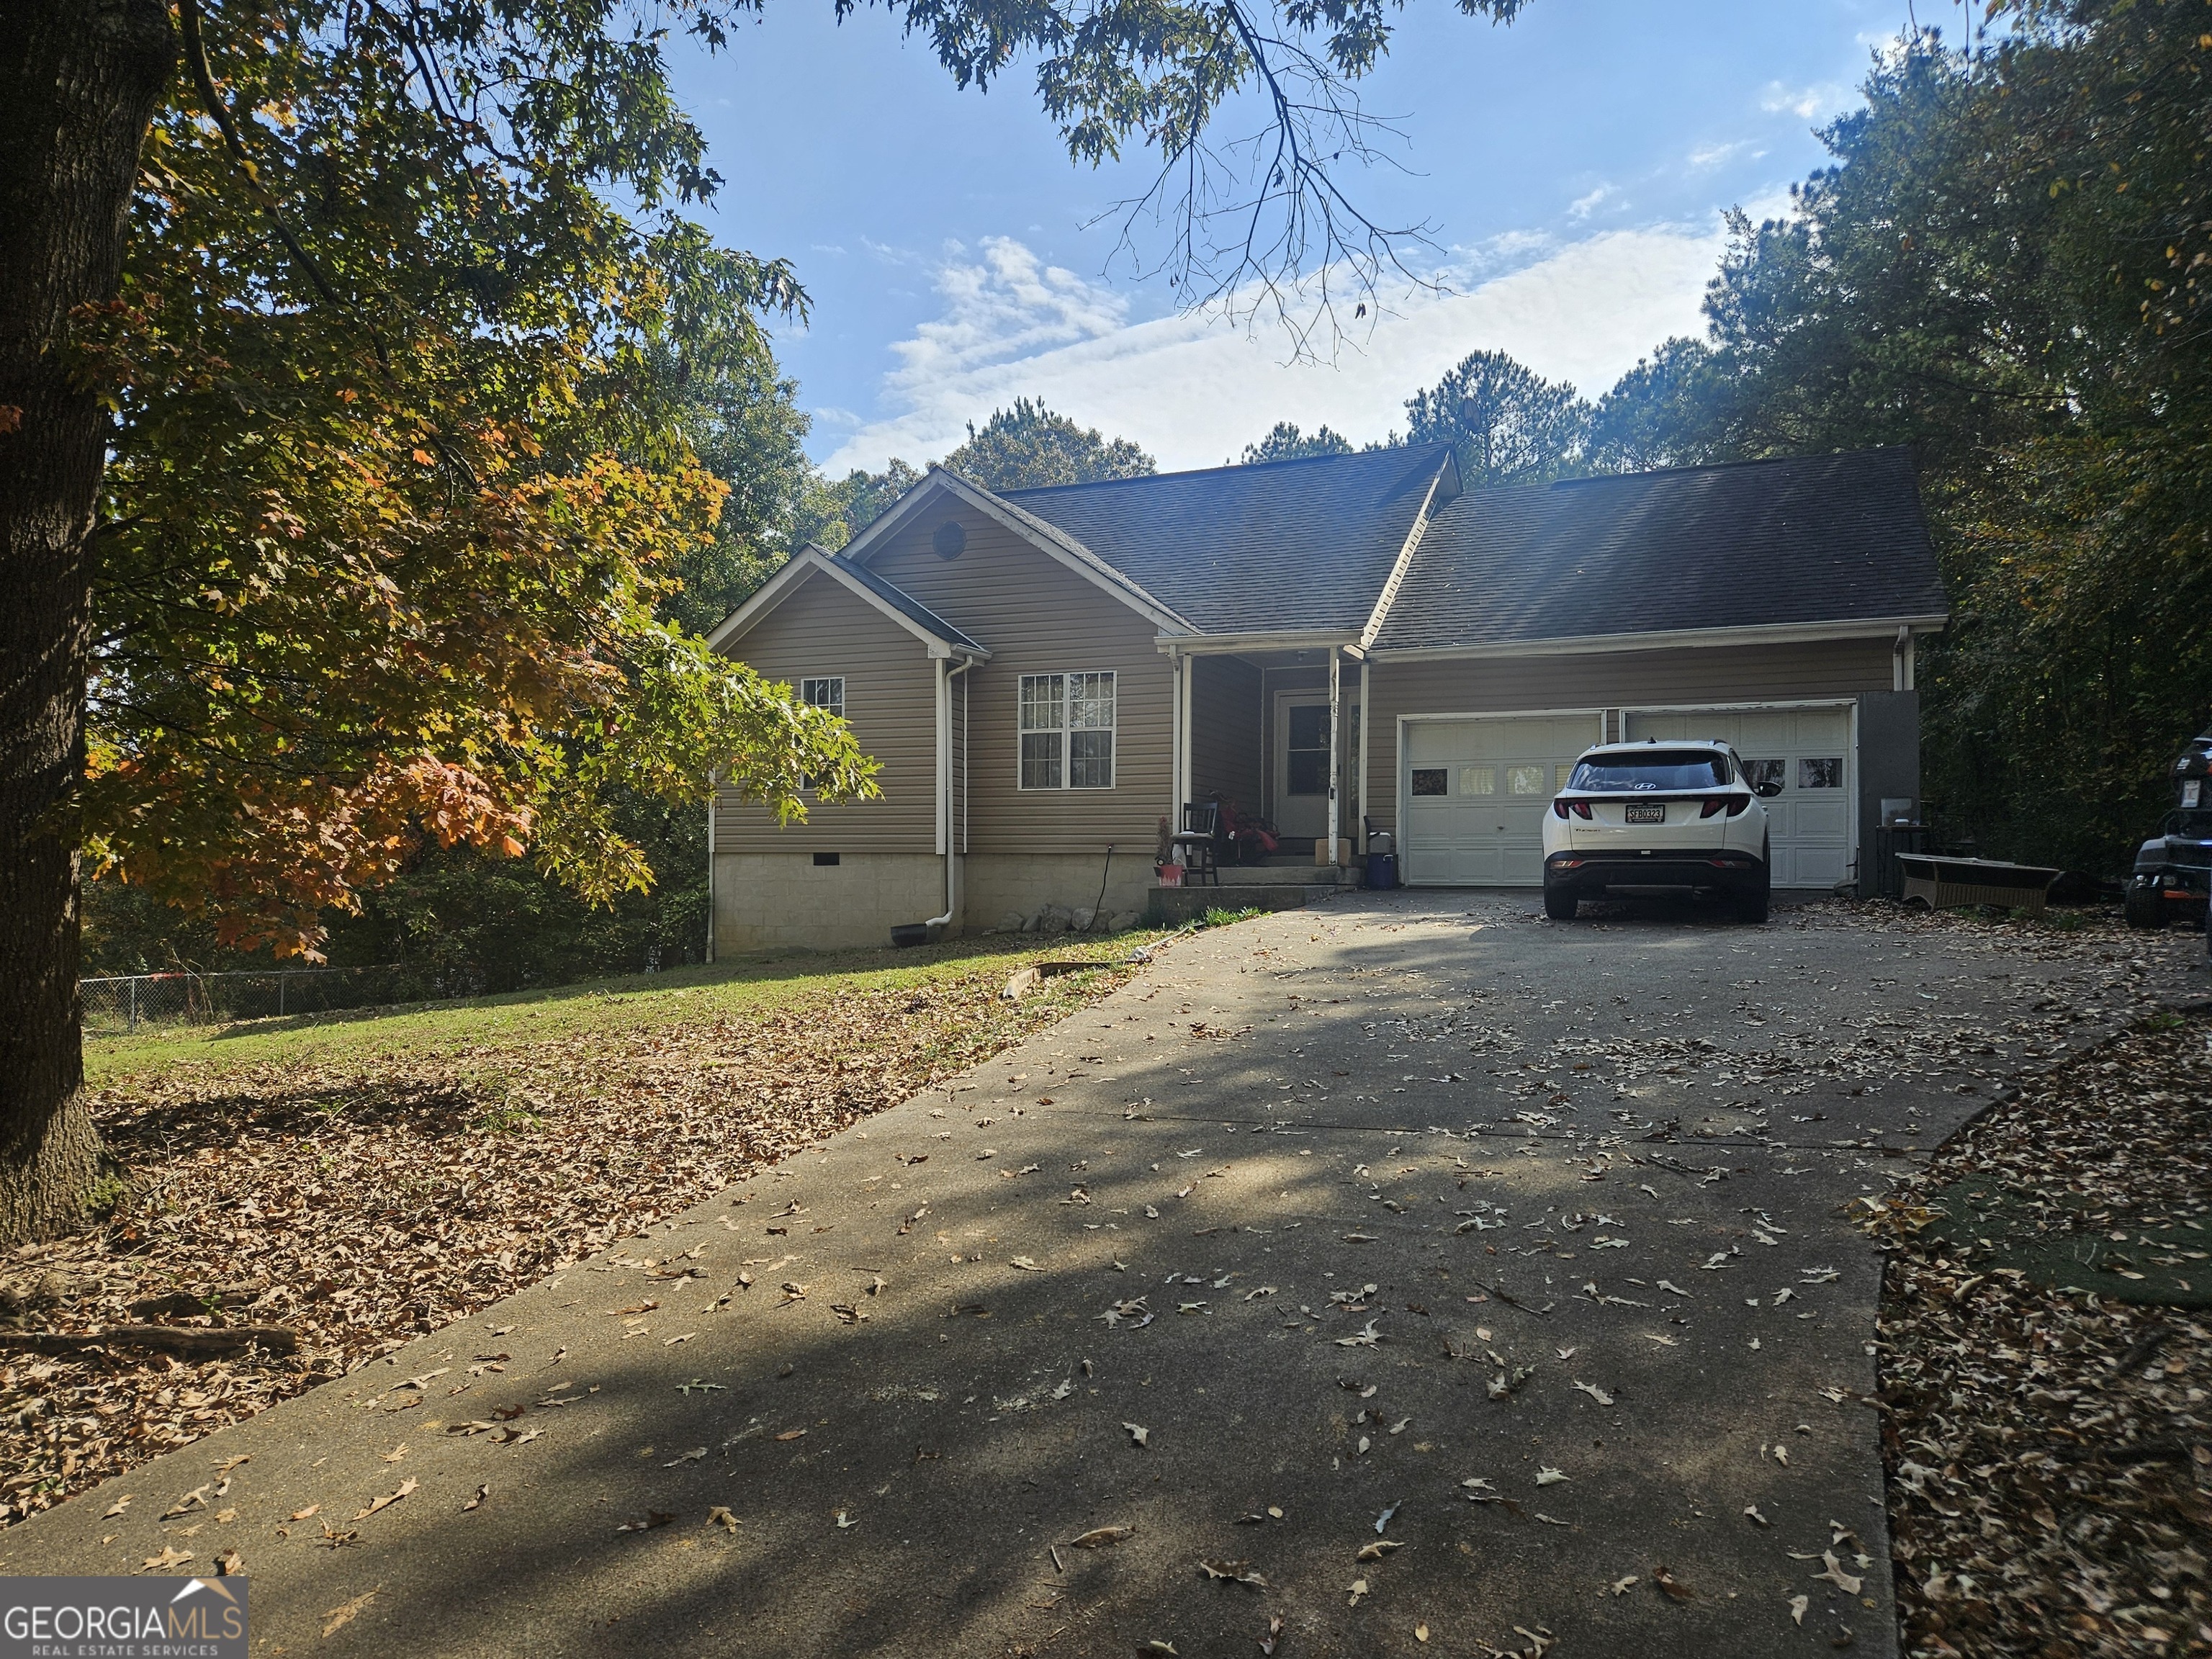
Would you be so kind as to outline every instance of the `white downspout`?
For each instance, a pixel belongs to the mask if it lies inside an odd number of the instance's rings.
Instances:
[[[937,831],[938,850],[945,856],[945,914],[927,920],[924,927],[940,929],[949,925],[959,909],[958,858],[953,832],[951,751],[951,681],[954,675],[964,674],[975,665],[970,659],[954,669],[947,658],[937,660],[937,715],[938,793]]]
[[[716,912],[715,863],[715,817],[719,794],[718,775],[710,772],[709,799],[707,805],[707,888],[708,901],[708,928],[705,947],[705,962],[711,965],[716,962],[716,938],[718,928]]]
[[[1193,766],[1191,717],[1196,659],[1187,654],[1179,657],[1176,726],[1176,770],[1175,781],[1176,805],[1170,816],[1171,827],[1179,833],[1182,829],[1180,815],[1182,805],[1192,799]]]
[[[1342,717],[1338,647],[1329,647],[1328,681],[1330,735],[1329,775],[1327,823],[1328,843],[1326,862],[1333,866],[1338,864],[1340,842],[1340,789],[1342,766]]]

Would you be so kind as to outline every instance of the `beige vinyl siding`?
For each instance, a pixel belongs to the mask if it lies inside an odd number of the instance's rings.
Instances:
[[[1076,853],[1102,849],[1106,842],[1148,857],[1171,793],[1172,673],[1149,619],[986,516],[948,512],[928,514],[888,541],[868,562],[870,568],[981,643],[994,654],[969,674],[969,847],[977,853]],[[1116,673],[1115,782],[1110,789],[1020,790],[1018,785],[1018,697],[1023,674],[1108,671]],[[957,516],[967,532],[966,550],[954,560],[939,559],[930,545],[936,528]]]
[[[1192,714],[1192,784],[1194,799],[1204,802],[1218,792],[1235,802],[1248,816],[1264,816],[1262,757],[1266,744],[1261,672],[1255,665],[1231,657],[1195,657]]]
[[[1634,708],[1809,700],[1889,690],[1893,672],[1891,641],[1877,639],[1529,657],[1419,659],[1370,662],[1366,732],[1368,799],[1365,811],[1378,828],[1396,829],[1397,720],[1407,714]]]
[[[845,681],[845,716],[863,750],[879,763],[880,799],[850,804],[810,804],[807,822],[779,828],[769,810],[726,793],[718,799],[714,842],[718,854],[806,853],[932,853],[935,852],[936,669],[922,641],[830,576],[817,572],[796,588],[727,649],[769,679],[797,684],[802,677],[842,676]]]

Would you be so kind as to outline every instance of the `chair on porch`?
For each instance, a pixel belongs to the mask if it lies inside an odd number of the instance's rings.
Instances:
[[[1170,838],[1170,855],[1185,868],[1185,884],[1195,885],[1202,875],[1216,887],[1220,886],[1217,855],[1217,842],[1220,807],[1218,800],[1206,803],[1184,803],[1181,808],[1181,830]]]

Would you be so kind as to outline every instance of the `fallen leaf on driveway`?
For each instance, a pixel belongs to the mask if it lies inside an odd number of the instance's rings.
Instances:
[[[300,1522],[312,1517],[320,1511],[320,1504],[314,1504],[294,1512],[287,1519],[291,1522]]]
[[[733,1532],[738,1529],[738,1522],[728,1507],[717,1505],[710,1509],[706,1522],[708,1525],[720,1524],[726,1530]]]
[[[1352,1336],[1335,1340],[1335,1346],[1375,1347],[1380,1341],[1375,1322],[1370,1321],[1363,1328],[1361,1332]]]
[[[1610,1593],[1616,1597],[1624,1595],[1641,1580],[1638,1575],[1630,1574],[1614,1581],[1609,1587]]]
[[[641,1532],[669,1525],[676,1518],[674,1513],[648,1510],[644,1516],[619,1524],[615,1530],[618,1533]]]
[[[1200,1571],[1212,1580],[1235,1582],[1259,1589],[1267,1588],[1267,1580],[1246,1561],[1202,1559],[1197,1564]]]
[[[1071,1540],[1071,1547],[1092,1549],[1121,1541],[1134,1534],[1134,1527],[1127,1525],[1109,1525],[1089,1530]]]
[[[665,1468],[672,1468],[704,1459],[708,1454],[707,1448],[702,1446],[683,1453],[673,1460],[661,1466]]]
[[[1368,1581],[1362,1577],[1354,1580],[1352,1584],[1346,1587],[1349,1597],[1347,1606],[1356,1607],[1360,1600],[1369,1593]]]
[[[1405,1547],[1401,1541],[1385,1540],[1364,1544],[1356,1554],[1356,1560],[1364,1562],[1383,1559],[1389,1553]]]
[[[1139,1297],[1117,1302],[1102,1315],[1097,1316],[1112,1328],[1118,1328],[1125,1323],[1139,1329],[1152,1322],[1155,1316],[1148,1306],[1146,1297]]]
[[[1613,1397],[1598,1386],[1586,1382],[1577,1381],[1572,1383],[1574,1388],[1589,1395],[1595,1401],[1601,1406],[1612,1406],[1614,1402]]]
[[[1858,1595],[1863,1581],[1860,1577],[1842,1571],[1840,1559],[1831,1551],[1824,1551],[1821,1557],[1825,1570],[1811,1576],[1816,1580],[1832,1583],[1849,1595]]]
[[[1674,1577],[1668,1567],[1662,1565],[1656,1569],[1653,1577],[1656,1587],[1671,1600],[1679,1602],[1692,1599],[1694,1593],[1691,1588]]]
[[[179,1551],[171,1546],[166,1545],[158,1555],[147,1558],[142,1562],[142,1571],[166,1571],[170,1568],[193,1559],[190,1553]]]
[[[131,1496],[125,1494],[118,1498],[101,1516],[102,1521],[121,1516],[132,1500]]]
[[[1789,1598],[1788,1606],[1794,1623],[1802,1626],[1804,1615],[1809,1606],[1809,1597],[1801,1594]]]
[[[1149,1429],[1126,1420],[1121,1425],[1129,1434],[1135,1446],[1145,1449],[1148,1444]]]
[[[213,1483],[209,1483],[187,1493],[158,1518],[165,1521],[185,1515],[197,1507],[205,1507],[207,1500],[206,1496]]]
[[[380,1586],[325,1612],[322,1635],[326,1639],[351,1620],[373,1601],[380,1589]]]
[[[369,1505],[355,1514],[351,1518],[355,1521],[364,1519],[403,1499],[418,1488],[420,1481],[410,1476],[392,1492],[373,1501]]]
[[[489,1484],[479,1484],[470,1498],[461,1507],[463,1512],[471,1511],[482,1506],[489,1496]]]
[[[1534,1479],[1534,1482],[1539,1487],[1566,1481],[1571,1479],[1557,1468],[1545,1467],[1540,1469]]]
[[[1038,1271],[1037,1266],[1032,1258],[1024,1255],[1012,1258],[1010,1264],[1016,1268],[1026,1271]]]
[[[1285,1620],[1280,1614],[1271,1615],[1267,1634],[1257,1642],[1263,1656],[1273,1656]]]

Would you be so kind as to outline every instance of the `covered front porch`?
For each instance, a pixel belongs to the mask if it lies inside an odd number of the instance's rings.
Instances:
[[[1223,865],[1243,874],[1255,865],[1282,869],[1347,865],[1362,848],[1361,820],[1366,782],[1362,756],[1366,667],[1356,635],[1309,644],[1296,639],[1179,640],[1164,645],[1176,672],[1172,823],[1182,829],[1186,807],[1222,802],[1224,826],[1248,830],[1222,852]],[[1253,828],[1275,843],[1271,852]]]

